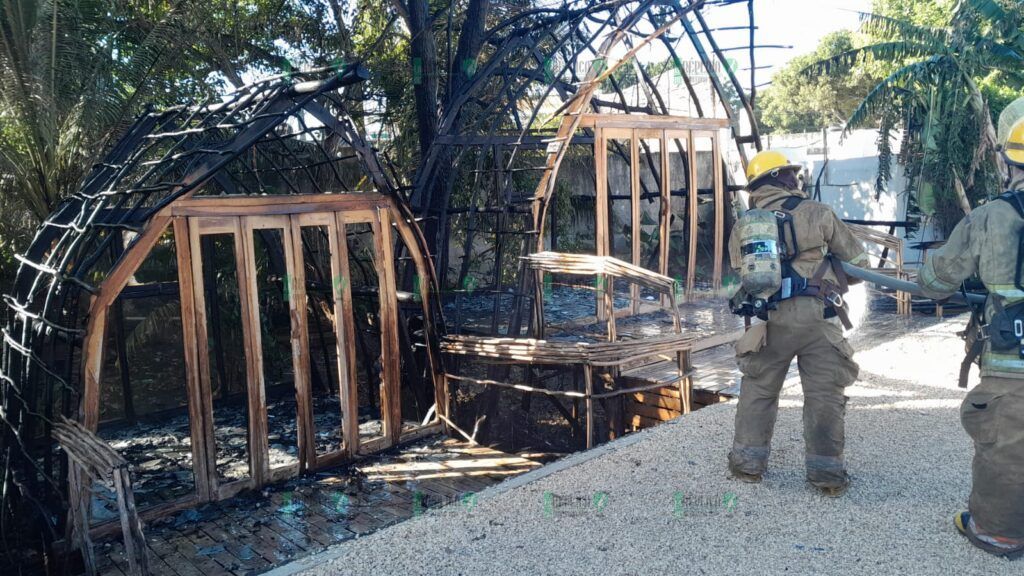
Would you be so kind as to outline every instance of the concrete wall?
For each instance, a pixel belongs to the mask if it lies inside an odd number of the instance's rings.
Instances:
[[[876,198],[875,183],[878,169],[877,130],[855,130],[842,139],[839,129],[816,133],[769,135],[764,138],[765,147],[785,152],[790,160],[806,166],[809,187],[812,192],[814,183],[825,168],[821,181],[821,200],[834,208],[841,218],[867,220],[904,221],[907,215],[907,181],[902,168],[894,161],[899,152],[900,134],[894,138],[893,149],[892,179],[887,183],[886,190]],[[934,228],[929,227],[909,234],[903,228],[897,228],[895,233],[905,241],[904,260],[911,268],[922,259],[921,251],[910,246],[921,241],[936,239]]]

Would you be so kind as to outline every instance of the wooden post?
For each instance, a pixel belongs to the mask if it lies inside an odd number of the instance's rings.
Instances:
[[[670,252],[671,215],[670,164],[670,160],[668,152],[668,139],[665,131],[662,131],[660,141],[661,179],[660,183],[661,191],[661,209],[659,223],[660,247],[659,262],[659,273],[668,276],[668,267]],[[663,297],[662,305],[666,304]]]
[[[595,212],[596,216],[595,241],[596,255],[601,256],[606,256],[610,253],[608,228],[609,224],[608,176],[607,171],[607,144],[603,129],[595,127],[595,137],[594,142],[596,181]],[[606,319],[608,311],[605,306],[605,302],[602,294],[598,293],[595,297],[596,303],[596,316],[599,321]]]
[[[378,208],[373,222],[376,258],[378,269],[382,361],[383,375],[381,408],[385,419],[384,425],[385,435],[388,439],[387,445],[394,445],[400,440],[402,424],[401,415],[399,342],[397,328],[398,319],[396,290],[394,280],[393,244],[391,230],[390,212],[385,208]]]
[[[312,386],[310,378],[311,363],[307,316],[308,304],[306,289],[305,262],[303,249],[301,220],[299,215],[291,215],[289,222],[289,228],[283,232],[292,238],[286,249],[290,254],[291,269],[286,277],[286,291],[291,322],[291,334],[290,341],[292,349],[293,376],[297,401],[298,434],[300,465],[300,473],[317,466],[317,457],[315,441],[315,428],[312,410]]]
[[[690,374],[692,367],[690,360],[690,348],[677,352],[677,361],[681,377],[679,383],[683,414],[689,414],[692,410],[692,377]]]
[[[269,475],[266,400],[263,367],[263,357],[261,327],[259,312],[258,291],[252,233],[248,221],[244,226],[240,218],[234,218],[235,228],[235,252],[243,332],[247,348],[245,352],[249,415],[249,452],[252,478],[256,487],[261,487],[266,484]]]
[[[712,286],[717,297],[722,284],[724,249],[725,206],[723,178],[724,177],[721,156],[719,137],[719,132],[715,131],[711,135],[713,154],[712,166],[714,194],[714,256]]]
[[[200,341],[196,330],[201,330],[204,335],[202,342],[206,341],[205,337],[206,325],[197,325],[195,300],[203,297],[202,292],[196,292],[193,279],[193,259],[188,220],[178,216],[173,221],[179,282],[179,291],[183,347],[193,460],[193,473],[198,497],[202,500],[212,500],[214,496],[209,480],[210,474],[209,465],[211,461],[210,455],[215,449],[206,433],[208,429],[205,417],[210,411],[210,400],[202,391],[199,355],[208,353],[205,348],[197,348]]]
[[[199,467],[196,468],[196,481],[204,487],[199,493],[202,497],[204,488],[211,500],[217,499],[219,480],[216,468],[216,454],[217,450],[214,433],[212,388],[209,346],[209,323],[206,309],[204,268],[201,248],[202,244],[199,221],[189,222],[187,229],[189,236],[189,248],[193,297],[195,350],[197,350],[195,376],[197,380],[196,387],[201,401],[199,405],[203,411],[202,430],[204,453],[204,467],[207,473],[206,479],[200,480],[198,473]]]
[[[641,259],[641,233],[639,154],[638,130],[633,129],[630,141],[630,159],[631,219],[631,263],[637,266],[642,266]],[[640,286],[635,283],[630,283],[630,309],[632,314],[639,314],[640,302]],[[614,315],[614,306],[611,311]]]
[[[346,222],[339,213],[337,217],[337,254],[335,263],[340,280],[336,297],[335,308],[338,320],[336,328],[339,345],[344,351],[345,365],[340,367],[344,372],[345,376],[341,378],[345,383],[341,391],[341,401],[343,413],[343,434],[346,453],[353,456],[360,452],[360,442],[358,424],[358,389],[354,316],[350,311],[354,310],[351,288],[352,277],[350,270],[346,226]]]
[[[585,388],[586,439],[586,448],[589,449],[593,447],[594,426],[593,399],[593,380],[592,367],[588,364],[584,364],[583,367],[584,372]]]
[[[693,300],[694,294],[696,277],[698,228],[698,185],[696,140],[692,131],[687,137],[688,143],[689,170],[687,191],[688,252],[686,295],[687,300]]]

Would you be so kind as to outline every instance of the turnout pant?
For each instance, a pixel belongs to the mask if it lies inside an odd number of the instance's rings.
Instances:
[[[737,360],[743,376],[735,423],[734,445],[729,457],[731,465],[747,474],[760,474],[766,470],[781,388],[793,358],[797,359],[804,396],[803,417],[807,479],[822,486],[838,486],[846,482],[845,462],[843,458],[844,444],[845,388],[856,380],[859,368],[852,358],[853,350],[844,337],[837,319],[825,319],[823,302],[809,297],[799,297],[780,302],[767,323],[756,325],[736,344]]]
[[[1012,379],[992,377],[983,377],[980,384],[968,393],[961,407],[961,423],[973,441],[975,450],[972,473],[973,479],[969,509],[980,533],[1014,539],[1024,539],[1024,379]]]

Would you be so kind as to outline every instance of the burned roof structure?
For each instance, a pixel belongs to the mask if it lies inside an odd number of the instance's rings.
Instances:
[[[697,270],[721,254],[688,253],[699,248],[713,251],[714,239],[697,238],[698,228],[722,235],[729,201],[722,192],[740,179],[747,151],[761,149],[754,114],[730,62],[716,43],[701,11],[707,6],[734,2],[611,1],[576,2],[557,7],[527,10],[493,27],[485,40],[485,54],[440,121],[439,134],[416,177],[412,203],[424,220],[444,289],[490,293],[494,302],[488,332],[513,334],[528,327],[528,310],[542,311],[532,303],[538,296],[518,258],[532,252],[572,244],[573,250],[612,255],[680,279],[691,294],[702,279],[712,284],[721,272]],[[576,218],[570,223],[567,213],[588,214],[592,234],[580,242],[568,232],[585,226]],[[681,236],[680,255],[669,254],[669,235]],[[720,134],[732,140],[729,145],[719,141]],[[687,194],[692,185],[700,194]]]
[[[63,537],[69,494],[68,465],[51,434],[62,417],[70,417],[102,436],[105,424],[145,422],[147,416],[180,421],[177,429],[161,430],[179,443],[177,486],[147,501],[145,487],[135,491],[143,508],[201,501],[338,461],[336,456],[393,445],[403,433],[397,397],[375,399],[379,428],[375,445],[363,443],[355,426],[357,365],[372,378],[398,381],[398,370],[416,371],[398,360],[399,308],[391,246],[400,245],[411,255],[418,296],[403,300],[428,303],[432,276],[422,239],[389,169],[354,126],[345,89],[368,77],[361,65],[266,79],[212,102],[144,113],[94,169],[79,189],[44,222],[23,257],[13,293],[5,296],[8,311],[2,357],[4,485],[3,496],[6,536],[52,542]],[[287,463],[275,462],[267,428],[274,425],[273,378],[324,391],[303,394],[291,430],[299,445],[280,448]],[[357,321],[350,309],[371,302],[394,329],[381,330],[375,354],[386,359],[383,367],[371,357],[355,362],[355,334],[371,328]],[[214,419],[233,410],[248,446],[231,463],[219,444],[238,440],[217,437],[225,427]],[[433,353],[424,349],[422,358],[400,360],[420,364],[419,380],[432,383]],[[428,305],[416,312],[416,330],[433,330]],[[418,405],[435,403],[433,390],[418,390]],[[104,439],[140,437],[140,429],[131,427]],[[146,352],[133,350],[132,332],[150,343]],[[333,426],[327,446],[314,426]],[[246,392],[245,381],[259,381],[258,393]],[[320,422],[320,411],[331,412],[337,422]]]

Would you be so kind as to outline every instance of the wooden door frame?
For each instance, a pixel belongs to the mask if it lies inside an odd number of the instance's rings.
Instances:
[[[631,241],[631,259],[633,264],[640,266],[640,207],[639,140],[659,140],[662,174],[659,182],[662,208],[659,214],[659,227],[661,242],[659,246],[659,273],[667,275],[670,252],[671,192],[669,142],[674,140],[685,141],[688,168],[687,179],[687,226],[688,234],[685,288],[686,300],[692,300],[696,295],[696,277],[698,229],[698,175],[696,142],[698,138],[707,138],[711,140],[714,217],[714,260],[712,274],[712,286],[715,293],[720,293],[723,272],[725,199],[719,128],[716,124],[692,119],[646,117],[639,122],[614,118],[621,115],[596,116],[585,119],[594,131],[594,161],[596,177],[595,198],[596,229],[595,238],[597,256],[611,255],[610,208],[608,182],[608,139],[629,139],[630,146],[631,225],[633,229]],[[597,319],[606,320],[609,312],[606,299],[597,294]],[[632,285],[630,314],[639,312],[639,288]]]
[[[139,511],[144,519],[157,518],[200,502],[225,498],[254,485],[254,477],[220,486],[209,479],[217,475],[211,422],[206,415],[212,413],[212,398],[204,393],[209,385],[209,358],[201,360],[200,334],[206,343],[205,311],[196,309],[194,295],[203,288],[198,247],[192,240],[200,228],[189,223],[192,216],[219,219],[219,228],[235,235],[236,267],[248,260],[248,254],[237,257],[246,234],[241,225],[242,218],[254,216],[276,216],[286,230],[283,241],[292,243],[286,259],[296,280],[302,272],[297,255],[301,250],[301,237],[296,241],[295,232],[308,222],[325,222],[335,227],[332,261],[342,275],[341,264],[346,245],[340,239],[339,221],[361,216],[377,223],[386,270],[378,276],[387,302],[394,306],[396,279],[393,271],[393,225],[402,241],[411,248],[417,246],[414,225],[399,218],[392,200],[378,193],[271,196],[181,198],[155,215],[137,240],[127,249],[116,269],[99,287],[99,292],[91,301],[82,358],[83,388],[80,419],[93,433],[97,430],[107,322],[107,312],[165,232],[173,227],[180,293],[187,295],[181,299],[182,331],[195,491],[188,496]],[[439,419],[404,434],[399,420],[379,442],[358,447],[358,414],[346,418],[342,453],[316,456],[312,438],[312,419],[300,413],[301,405],[296,412],[300,428],[304,419],[311,424],[299,434],[300,471],[335,466],[359,452],[369,452],[442,430]],[[427,350],[438,413],[448,415],[447,385],[436,353],[428,340]],[[429,273],[429,257],[414,250],[410,253],[419,273],[418,285],[426,318],[430,317],[429,302],[433,296]],[[386,369],[395,375],[391,380],[396,407],[388,411],[400,417],[400,369],[397,353],[392,353]],[[346,319],[351,308],[351,294],[340,283],[334,293],[335,318]],[[295,337],[295,324],[306,320],[299,312],[299,298],[291,297],[293,359],[308,356]],[[353,345],[354,327],[350,321],[338,322],[338,347]],[[350,379],[341,391],[343,402],[357,410],[357,404],[343,395],[354,391],[355,380]],[[307,374],[296,373],[297,390],[308,390]],[[107,521],[89,529],[99,534],[117,527]],[[263,483],[276,481],[278,475],[261,473]],[[247,303],[242,318],[251,318],[252,303]],[[295,281],[291,287],[293,293],[306,290]],[[248,282],[247,272],[241,271],[238,283]],[[386,349],[397,352],[397,342],[389,342]],[[339,366],[339,374],[350,374],[348,366]],[[397,307],[386,313],[397,321]],[[247,373],[254,363],[246,359]],[[308,329],[298,331],[308,338]]]

